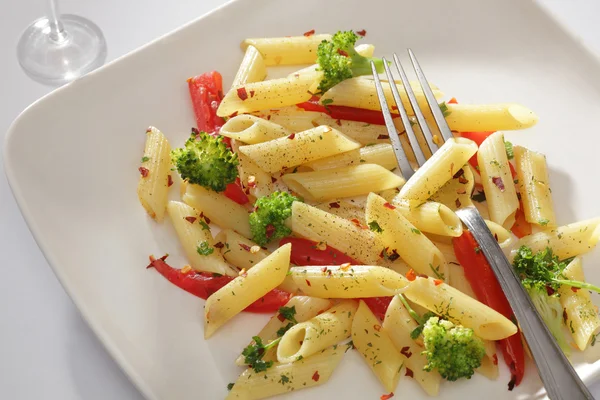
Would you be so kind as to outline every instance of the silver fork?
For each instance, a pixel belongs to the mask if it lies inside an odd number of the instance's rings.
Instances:
[[[507,298],[529,347],[548,395],[552,400],[569,400],[594,399],[575,371],[541,318],[510,263],[502,251],[480,214],[474,206],[470,205],[459,209],[455,212],[473,235],[492,268]],[[393,121],[375,65],[371,63],[376,88],[385,122],[400,169],[405,179],[409,179],[415,173],[403,149]],[[448,125],[420,66],[413,52],[409,48],[408,53],[431,112],[444,141],[454,137]],[[384,58],[385,70],[395,102],[417,162],[420,167],[425,163],[426,159],[420,147],[405,108],[402,102],[388,63]],[[439,149],[436,144],[398,57],[394,54],[394,63],[424,137],[432,153]]]

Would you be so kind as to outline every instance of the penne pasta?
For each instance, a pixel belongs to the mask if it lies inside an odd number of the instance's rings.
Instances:
[[[337,201],[320,203],[315,205],[315,207],[321,210],[342,218],[349,220],[365,221],[364,207],[351,202],[352,201],[340,200]]]
[[[219,193],[208,190],[198,185],[188,184],[183,199],[184,202],[202,213],[223,229],[232,229],[248,238],[252,237],[248,220],[248,210],[244,207],[236,203],[223,195]]]
[[[332,118],[326,114],[317,112],[312,121],[319,125],[327,125],[334,126],[343,133],[358,142],[363,146],[382,143],[389,144],[389,134],[385,125],[379,125],[356,121],[346,120],[340,120]]]
[[[275,365],[266,371],[257,373],[251,368],[246,369],[238,378],[225,400],[241,399],[246,400],[257,400],[323,384],[327,382],[345,354],[345,347],[333,346],[312,356],[293,363]]]
[[[241,185],[246,188],[247,193],[257,198],[269,195],[276,191],[287,191],[287,187],[284,185],[282,180],[274,177],[260,168],[256,163],[242,153],[238,151],[238,169]]]
[[[372,57],[374,52],[375,47],[371,44],[361,44],[357,46],[356,45],[355,49],[357,53],[365,57]],[[296,75],[316,74],[318,72],[319,64],[314,64],[296,71],[289,74],[288,77]]]
[[[292,206],[291,228],[294,233],[317,242],[322,242],[346,254],[359,262],[366,264],[375,265],[379,259],[378,250],[373,248],[376,239],[373,233],[369,230],[359,226],[355,223],[321,210],[317,208],[301,202],[294,202]]]
[[[473,141],[462,138],[454,138],[445,142],[422,167],[418,169],[408,182],[404,185],[395,200],[408,199],[418,203],[423,203],[432,196],[458,173],[463,165],[477,152],[477,146]]]
[[[366,164],[377,164],[389,170],[394,170],[397,166],[397,161],[392,146],[387,143],[380,143],[367,146],[328,157],[320,159],[305,164],[303,165],[314,170],[321,170]]]
[[[491,220],[508,229],[512,227],[515,221],[515,215],[519,204],[507,156],[503,132],[496,132],[483,141],[479,149],[477,157],[482,183],[486,197],[489,212]]]
[[[382,330],[378,320],[368,307],[365,302],[361,300],[352,324],[352,338],[353,344],[368,365],[383,385],[386,391],[391,392],[395,390],[400,378],[400,373],[404,364],[404,357],[396,348],[386,332]]]
[[[163,220],[168,198],[169,177],[171,166],[170,154],[171,150],[169,143],[163,134],[156,127],[149,127],[146,133],[147,138],[146,141],[144,155],[142,158],[142,165],[139,170],[141,174],[137,189],[138,198],[140,202],[150,216],[154,219],[159,222]]]
[[[261,113],[260,117],[282,126],[292,132],[302,132],[316,127],[322,125],[326,125],[335,126],[330,124],[320,124],[316,122],[316,118],[323,114],[319,112],[308,111],[295,107],[289,107],[284,109],[272,110]]]
[[[487,226],[490,231],[495,238],[501,248],[502,249],[509,252],[516,246],[518,240],[516,236],[510,231],[498,224],[492,221],[485,220]]]
[[[474,175],[468,164],[458,170],[458,172],[431,197],[431,200],[442,204],[454,211],[463,206],[467,206],[472,204],[471,195],[472,194],[475,181]],[[487,214],[487,207],[485,211]]]
[[[258,50],[253,45],[247,45],[244,56],[232,83],[232,87],[235,88],[250,83],[262,81],[266,78],[267,72],[264,59]]]
[[[398,296],[394,296],[386,312],[382,327],[384,331],[393,343],[396,349],[404,356],[405,360],[406,368],[411,370],[413,378],[425,391],[430,396],[438,396],[440,383],[442,378],[436,370],[430,372],[424,371],[424,367],[428,364],[427,358],[422,353],[424,348],[411,338],[411,332],[419,326],[410,315],[400,300]]]
[[[447,113],[446,120],[451,130],[461,132],[491,132],[507,130],[514,130],[523,129],[531,127],[537,123],[538,119],[537,115],[531,110],[518,104],[505,103],[505,104],[474,105],[460,104],[446,104],[447,108]]]
[[[370,193],[368,197],[365,214],[367,223],[375,232],[387,254],[397,254],[412,268],[419,273],[434,276],[444,281],[448,275],[446,262],[440,250],[420,231],[416,228],[392,205],[376,194]]]
[[[600,327],[600,319],[597,308],[593,303],[589,292],[584,289],[576,290],[566,285],[559,287],[560,301],[566,313],[566,323],[577,346],[581,351],[585,350],[597,332]],[[585,278],[582,266],[582,261],[580,257],[577,257],[567,265],[563,272],[565,279],[574,280],[585,282]]]
[[[558,227],[548,231],[540,232],[521,238],[517,243],[516,249],[522,246],[526,246],[531,248],[534,254],[549,247],[558,258],[562,260],[586,253],[596,246],[600,238],[600,218],[595,218]]]
[[[252,145],[240,146],[239,151],[251,159],[266,172],[273,173],[293,167],[315,160],[359,148],[360,144],[347,137],[340,132],[328,126],[320,126],[296,134],[262,143]]]
[[[262,55],[267,66],[280,65],[308,64],[316,62],[317,56],[317,49],[322,40],[331,40],[331,35],[327,34],[317,34],[319,35],[302,36],[271,38],[250,38],[243,41],[241,46],[243,51],[250,46],[254,46]]]
[[[239,276],[208,297],[205,304],[204,321],[204,335],[206,339],[212,336],[216,330],[251,304],[279,285],[284,279],[289,267],[291,244],[286,244],[275,251],[269,256],[247,271],[245,275]]]
[[[224,259],[238,268],[247,270],[251,268],[267,257],[270,253],[255,243],[234,231],[230,229],[223,229],[216,235],[215,240],[219,246],[220,251]],[[235,275],[237,276],[237,271]]]
[[[314,317],[307,321],[298,323],[289,329],[283,336],[277,348],[277,359],[279,363],[285,363],[294,362],[313,355],[350,337],[350,331],[353,318],[359,304],[354,300],[346,300],[337,304],[326,311]]]
[[[362,77],[355,77],[343,81],[334,86],[323,94],[320,101],[331,101],[330,105],[354,107],[364,109],[379,111],[381,108],[373,80]],[[429,109],[421,87],[418,83],[412,83],[411,85],[420,108],[424,111]],[[403,86],[397,83],[397,88],[404,106],[408,114],[413,116],[413,111]],[[384,84],[383,88],[388,104],[395,104],[389,84]],[[434,96],[437,98],[443,97],[443,93],[437,89],[433,89]]]
[[[463,230],[462,223],[456,214],[449,208],[443,204],[436,202],[430,201],[420,204],[404,199],[392,199],[392,203],[401,214],[413,225],[420,231],[443,236],[457,237],[461,235]]]
[[[284,307],[295,309],[294,319],[299,323],[307,321],[329,309],[332,305],[331,300],[305,296],[294,296],[286,303]],[[278,331],[285,327],[291,322],[283,317],[278,313],[270,319],[260,332],[256,336],[260,337],[263,342],[267,343],[279,337]],[[277,361],[276,348],[271,348],[261,357],[265,361]],[[236,361],[236,365],[242,366],[246,365],[244,361],[245,357],[241,354]],[[298,361],[294,359],[293,361]]]
[[[217,115],[221,117],[227,117],[245,113],[249,113],[267,109],[294,105],[309,100],[311,96],[309,90],[314,83],[314,79],[310,77],[286,78],[275,79],[245,84],[244,86],[230,89],[222,100],[217,111]]]
[[[390,269],[378,266],[358,265],[344,265],[340,266],[313,266],[291,267],[288,275],[280,287],[282,290],[292,293],[324,298],[358,298],[391,296],[400,292],[409,283],[404,276]]]
[[[289,136],[292,132],[277,124],[255,116],[247,114],[242,114],[229,119],[220,129],[219,133],[224,136],[234,139],[247,144],[255,144],[264,142],[283,137]]]
[[[556,227],[556,219],[550,186],[549,176],[546,163],[546,157],[542,154],[534,152],[520,146],[513,146],[520,196],[523,206],[523,212],[527,221],[545,228],[549,228]]]
[[[324,201],[332,199],[364,195],[370,193],[399,187],[405,183],[404,179],[381,166],[376,164],[362,164],[360,165],[328,169],[317,171],[287,174],[282,177],[283,181],[290,189],[306,199],[313,201]]]
[[[500,340],[517,333],[517,327],[508,319],[499,313],[467,295],[448,285],[431,278],[425,278],[417,277],[407,288],[404,294],[408,299],[454,323],[472,329],[476,335],[485,340]]]
[[[180,202],[172,201],[168,203],[167,210],[170,218],[178,236],[191,267],[196,271],[217,273],[222,275],[237,276],[238,272],[229,265],[224,259],[220,251],[216,247],[209,227],[200,216],[196,210],[189,206]]]

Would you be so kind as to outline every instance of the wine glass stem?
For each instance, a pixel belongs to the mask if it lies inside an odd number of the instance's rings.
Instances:
[[[49,10],[50,37],[50,38],[56,42],[62,42],[66,40],[67,34],[61,21],[60,16],[57,0],[48,0]]]

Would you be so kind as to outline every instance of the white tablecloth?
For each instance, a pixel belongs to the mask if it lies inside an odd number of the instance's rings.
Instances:
[[[61,287],[35,243],[13,199],[0,163],[0,309],[0,398],[9,400],[52,399],[68,400],[75,399],[143,399],[106,352]],[[62,12],[77,14],[90,18],[100,26],[108,42],[108,60],[114,59],[222,4],[224,0],[180,0],[176,2],[153,0],[60,0]],[[16,44],[22,30],[34,19],[44,14],[46,0],[19,0],[4,4],[0,29],[0,48],[2,56],[0,63],[0,151],[3,145],[5,133],[11,122],[22,109],[52,89],[29,80],[20,69],[16,59]],[[558,19],[600,55],[600,27],[596,23],[600,10],[600,2],[596,0],[539,0],[556,14]],[[596,396],[600,399],[600,383],[592,389]]]

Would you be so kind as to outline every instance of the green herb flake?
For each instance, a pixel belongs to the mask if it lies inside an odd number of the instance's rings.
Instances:
[[[383,232],[383,230],[380,226],[377,221],[374,220],[368,223],[368,225],[370,230],[374,232],[381,233]]]
[[[214,250],[214,248],[210,246],[208,242],[204,241],[197,246],[197,253],[201,255],[206,256],[213,254]]]

